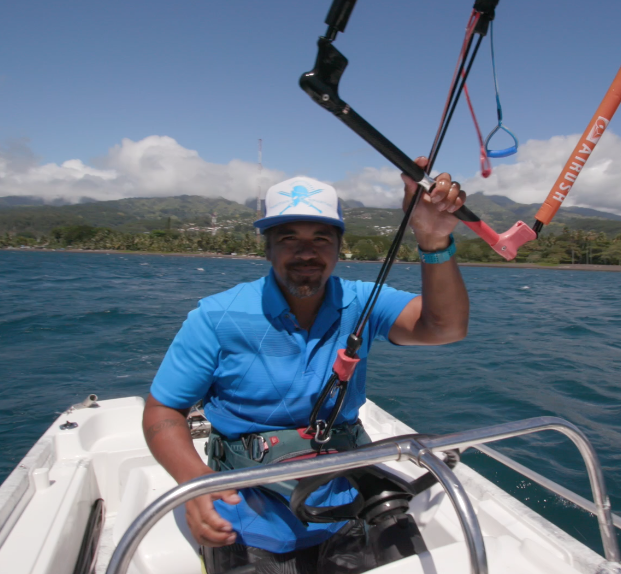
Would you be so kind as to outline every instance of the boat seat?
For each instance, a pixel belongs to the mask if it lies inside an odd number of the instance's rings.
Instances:
[[[195,550],[179,529],[171,511],[157,523],[146,536],[137,549],[129,569],[129,574],[201,574],[200,560]],[[151,503],[176,485],[171,476],[157,463],[132,469],[127,478],[113,532],[114,545],[117,546],[122,536],[135,518]],[[177,512],[184,512],[182,507]]]

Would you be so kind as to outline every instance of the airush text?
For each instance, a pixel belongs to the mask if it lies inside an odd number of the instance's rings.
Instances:
[[[581,157],[577,154],[573,159],[577,161],[572,161],[564,175],[564,179],[572,183],[568,184],[563,181],[561,181],[559,185],[559,191],[554,191],[553,199],[562,202],[573,185],[577,178],[577,174],[581,171],[592,150],[587,143],[582,143],[582,147],[578,152],[578,154],[583,154],[587,157]]]

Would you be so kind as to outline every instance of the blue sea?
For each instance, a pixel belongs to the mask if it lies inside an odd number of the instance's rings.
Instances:
[[[368,397],[422,433],[446,433],[544,415],[560,416],[578,425],[593,442],[603,465],[614,512],[621,513],[621,275],[617,273],[560,270],[468,267],[461,269],[471,297],[471,328],[465,341],[442,347],[403,348],[377,342],[370,356]],[[259,261],[155,255],[13,251],[0,251],[0,482],[5,478],[60,412],[93,392],[103,399],[146,394],[163,355],[185,317],[200,298],[267,274],[269,263]],[[465,462],[601,553],[596,519],[482,455],[471,452],[464,455]],[[558,434],[550,432],[497,444],[495,448],[586,497],[592,499],[584,465],[574,445]],[[420,267],[396,264],[387,282],[397,288],[417,292],[420,288]],[[380,264],[341,262],[335,272],[344,278],[374,281]]]

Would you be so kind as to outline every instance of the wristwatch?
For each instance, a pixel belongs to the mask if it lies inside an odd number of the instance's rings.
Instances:
[[[450,240],[448,247],[443,250],[431,252],[426,252],[421,250],[419,246],[418,250],[421,261],[428,264],[438,264],[443,263],[449,261],[452,256],[456,253],[456,248],[453,236],[452,234],[449,236]]]

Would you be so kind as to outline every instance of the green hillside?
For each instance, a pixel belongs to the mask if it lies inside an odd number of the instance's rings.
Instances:
[[[233,241],[254,233],[252,223],[255,218],[255,208],[222,198],[210,198],[183,195],[175,197],[128,199],[57,206],[36,204],[38,198],[1,198],[0,205],[0,233],[5,245],[20,245],[25,237],[42,245],[51,237],[60,245],[78,244],[106,231],[105,245],[146,246],[145,249],[177,249],[184,241],[179,242],[180,234],[192,239],[183,250],[192,249],[197,235],[219,233],[232,234],[228,241],[231,251],[238,249]],[[563,258],[579,257],[585,260],[607,252],[609,242],[621,236],[621,217],[591,209],[568,207],[560,210],[553,223],[545,228],[542,237],[565,237],[566,245],[549,244],[546,248],[551,255],[545,255],[549,261],[561,256],[557,253],[564,252]],[[358,202],[343,202],[347,228],[346,241],[358,258],[381,257],[401,222],[402,210],[361,207]],[[538,205],[519,204],[503,196],[486,196],[479,192],[468,196],[468,206],[493,228],[500,232],[508,230],[518,219],[532,225]],[[490,249],[476,243],[475,235],[463,224],[456,228],[456,237],[465,260],[485,258]],[[415,257],[414,235],[408,231],[404,239],[405,251],[404,258]],[[600,235],[600,250],[593,253],[587,242]],[[212,248],[211,240],[202,239],[204,251]],[[536,257],[525,246],[524,257]],[[98,240],[90,243],[91,247],[101,244]],[[17,205],[22,200],[30,205]],[[174,237],[177,243],[170,243]]]
[[[169,224],[173,228],[192,223],[199,227],[211,226],[212,214],[216,214],[219,226],[226,226],[240,224],[250,226],[255,216],[255,211],[238,203],[221,198],[210,198],[183,195],[175,197],[159,198],[142,198],[86,203],[62,206],[37,205],[17,206],[0,205],[0,232],[13,234],[26,233],[37,236],[49,234],[54,227],[77,225],[88,225],[136,233],[166,228]]]

